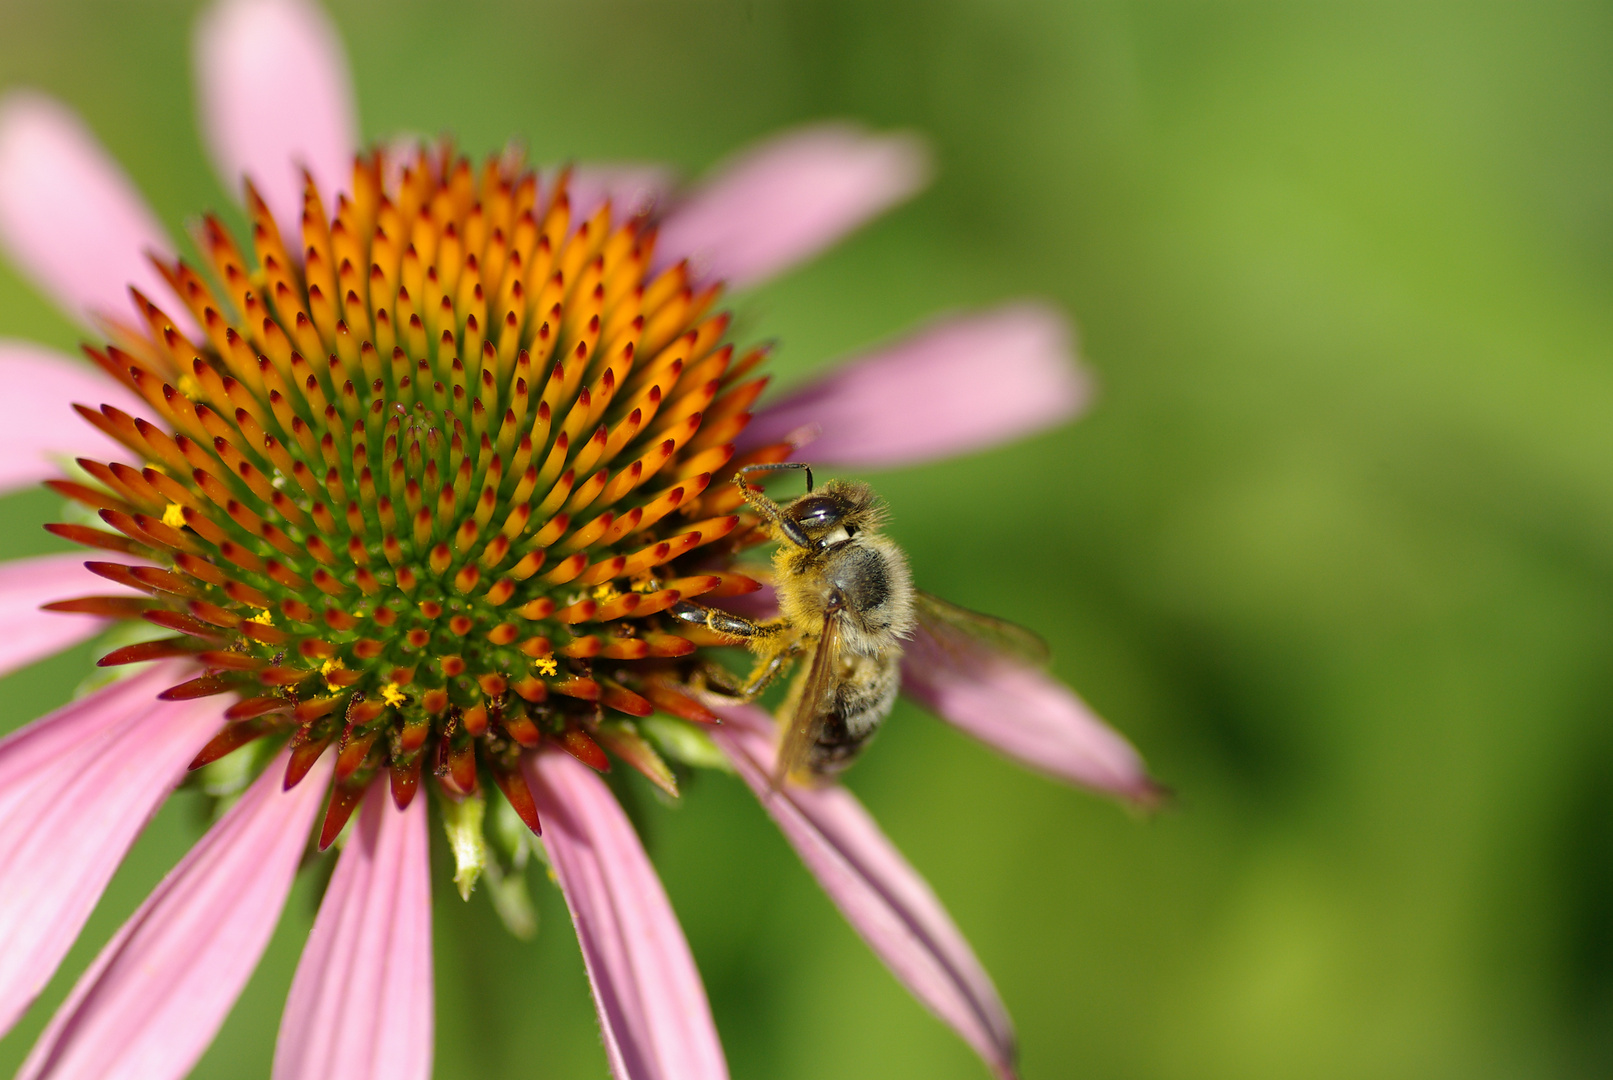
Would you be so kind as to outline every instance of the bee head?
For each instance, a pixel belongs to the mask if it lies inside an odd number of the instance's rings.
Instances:
[[[818,491],[801,496],[784,508],[782,515],[787,537],[800,546],[820,550],[827,550],[848,542],[860,532],[877,525],[878,510],[877,498],[866,484],[848,481],[833,480]]]
[[[809,551],[825,552],[849,542],[860,532],[877,528],[882,523],[883,515],[879,500],[867,484],[856,481],[832,480],[815,492],[811,468],[803,463],[751,464],[741,468],[734,478],[748,501],[764,513],[784,540]],[[807,493],[780,507],[745,481],[749,473],[798,468],[805,472]]]

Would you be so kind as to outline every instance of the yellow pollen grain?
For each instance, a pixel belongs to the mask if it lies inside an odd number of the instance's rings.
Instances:
[[[320,674],[327,677],[326,686],[327,691],[334,693],[341,689],[339,685],[329,680],[328,676],[338,670],[345,669],[345,664],[339,656],[325,661],[319,669]]]
[[[632,591],[636,593],[651,593],[657,591],[659,587],[659,582],[651,575],[647,574],[632,581],[631,586]]]
[[[557,672],[557,664],[554,659],[545,657],[534,661],[534,666],[539,673],[546,676],[554,676]]]
[[[616,589],[609,581],[597,587],[593,592],[593,598],[597,601],[603,603],[607,603],[618,598],[621,594]]]
[[[185,527],[185,521],[180,504],[171,502],[165,508],[162,518],[162,523],[171,528],[179,529]]]
[[[273,625],[273,620],[272,613],[266,609],[251,617],[246,621],[267,625]]]
[[[381,695],[387,705],[398,706],[404,703],[405,697],[396,683],[388,682],[381,687]]]

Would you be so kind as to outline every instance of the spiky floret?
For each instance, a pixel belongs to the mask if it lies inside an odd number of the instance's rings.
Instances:
[[[129,463],[79,460],[92,482],[52,481],[54,489],[95,509],[112,531],[76,523],[50,526],[59,536],[135,559],[89,563],[94,572],[145,595],[76,598],[52,608],[146,621],[174,633],[112,651],[102,665],[188,656],[199,673],[164,696],[236,695],[223,729],[195,761],[198,767],[267,734],[290,735],[289,787],[334,743],[338,762],[321,845],[333,840],[368,785],[385,770],[400,808],[415,798],[424,773],[457,798],[490,776],[534,831],[540,826],[516,761],[521,750],[551,739],[594,767],[608,765],[602,744],[653,775],[659,763],[629,728],[600,722],[606,710],[639,717],[657,709],[699,721],[711,716],[680,689],[698,633],[661,614],[680,599],[729,595],[757,587],[713,558],[758,539],[729,484],[734,443],[765,380],[751,376],[762,350],[735,359],[716,285],[695,289],[683,264],[650,276],[654,229],[646,219],[614,221],[609,204],[574,221],[564,173],[547,185],[508,154],[476,167],[444,146],[395,162],[377,150],[356,159],[351,190],[329,216],[308,182],[297,258],[251,185],[252,262],[215,217],[195,230],[204,270],[179,261],[158,265],[206,337],[192,342],[152,300],[135,293],[147,325],[112,327],[113,343],[88,355],[146,401],[151,420],[106,405],[77,411],[133,454]],[[779,460],[784,446],[747,459]]]

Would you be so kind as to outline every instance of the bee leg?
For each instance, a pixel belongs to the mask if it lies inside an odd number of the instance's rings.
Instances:
[[[706,660],[697,665],[691,675],[690,682],[691,688],[697,691],[708,690],[733,698],[743,698],[743,688],[737,677],[717,662]]]
[[[748,701],[758,697],[786,665],[794,653],[790,646],[782,646],[769,649],[770,655],[761,655],[748,678],[739,693]]]
[[[742,639],[745,645],[758,656],[757,664],[742,685],[730,673],[712,664],[704,674],[714,690],[749,701],[759,695],[795,655],[796,642],[784,620],[778,619],[758,622],[731,613],[682,601],[670,608],[669,613],[679,620],[704,627],[715,632]]]
[[[776,654],[758,661],[750,675],[742,682],[735,674],[717,663],[708,661],[698,666],[692,674],[691,684],[695,690],[709,690],[727,697],[747,702],[754,701],[788,663],[789,657],[787,651],[781,650]]]
[[[758,622],[731,613],[686,602],[679,602],[668,609],[668,613],[681,621],[701,626],[720,634],[743,639],[748,647],[753,640],[769,637],[777,634],[785,627],[781,619]]]
[[[812,544],[798,523],[784,516],[780,507],[760,490],[751,486],[745,479],[745,473],[749,471],[749,466],[734,475],[734,481],[747,501],[772,527],[778,536],[804,549],[812,548]],[[809,478],[808,491],[812,487]]]

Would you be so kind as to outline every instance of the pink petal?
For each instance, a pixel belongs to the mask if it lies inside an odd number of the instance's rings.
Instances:
[[[841,786],[812,789],[789,785],[782,792],[771,789],[775,734],[773,722],[763,711],[751,706],[716,707],[727,722],[711,732],[809,868],[857,932],[916,998],[962,1036],[1000,1078],[1013,1078],[1016,1049],[1012,1025],[990,979],[928,885],[892,845],[858,801]]]
[[[93,593],[108,594],[128,591],[84,569],[85,552],[72,552],[0,562],[0,625],[6,628],[0,639],[0,676],[95,636],[107,627],[106,621],[92,616],[41,611],[42,603]]]
[[[721,1080],[729,1075],[699,974],[665,892],[628,819],[605,784],[585,766],[562,752],[526,754],[522,765],[545,830],[543,839],[554,871],[570,909],[594,995],[608,1057],[616,1080]]]
[[[98,312],[125,318],[134,310],[127,291],[131,282],[166,309],[179,304],[163,304],[167,286],[145,256],[146,251],[172,252],[172,244],[128,178],[74,113],[56,101],[37,92],[17,91],[0,100],[0,240],[12,261],[64,310],[81,321]],[[182,313],[167,312],[177,320]]]
[[[103,950],[41,1036],[19,1074],[19,1080],[126,1077],[156,1080],[184,1077],[206,1049],[252,973],[273,932],[300,862],[315,813],[321,808],[331,766],[328,759],[291,791],[283,791],[284,752],[171,872]]]
[[[1024,436],[1075,417],[1090,399],[1090,383],[1073,358],[1068,324],[1060,314],[1036,304],[1016,304],[978,315],[951,318],[851,362],[760,411],[745,430],[740,451],[787,439],[811,449],[798,457],[817,465],[887,468],[970,452]]]
[[[661,228],[657,249],[663,260],[689,257],[697,270],[721,277],[737,287],[755,284],[822,251],[879,214],[914,195],[928,182],[929,158],[921,142],[911,135],[873,135],[848,124],[822,124],[782,133],[740,154],[682,205],[671,212]]]
[[[161,702],[154,695],[191,675],[193,668],[173,661],[112,684],[33,723],[0,742],[0,886],[0,1032],[7,1031],[51,977],[131,843],[200,750],[221,725],[217,701]]]
[[[371,785],[356,825],[344,847],[295,974],[279,1032],[273,1070],[274,1080],[426,1080],[431,1074],[433,1055],[433,1004],[430,891],[425,798],[415,798],[406,812],[396,810],[384,779]]]
[[[574,217],[579,220],[589,218],[608,197],[612,203],[612,215],[615,221],[626,220],[666,203],[675,188],[674,174],[662,166],[647,164],[587,164],[574,167],[568,186],[568,192]]]
[[[939,643],[921,624],[907,648],[903,660],[903,691],[955,726],[1029,766],[1060,779],[1121,796],[1147,806],[1158,802],[1164,791],[1151,780],[1137,751],[1068,689],[1035,668],[989,650],[984,644]]]
[[[108,402],[142,416],[150,410],[133,402],[132,395],[84,363],[73,360],[51,350],[25,342],[0,340],[0,383],[7,387],[6,414],[0,429],[0,493],[62,475],[62,463],[84,455],[99,460],[128,461],[129,451],[80,418],[68,407],[75,402],[95,407]]]
[[[303,182],[301,168],[307,167],[329,209],[334,209],[334,194],[349,189],[357,140],[356,105],[340,36],[323,9],[305,0],[223,0],[203,15],[197,27],[194,49],[202,129],[217,171],[230,192],[241,192],[242,175],[250,177],[286,235],[300,237]]]

